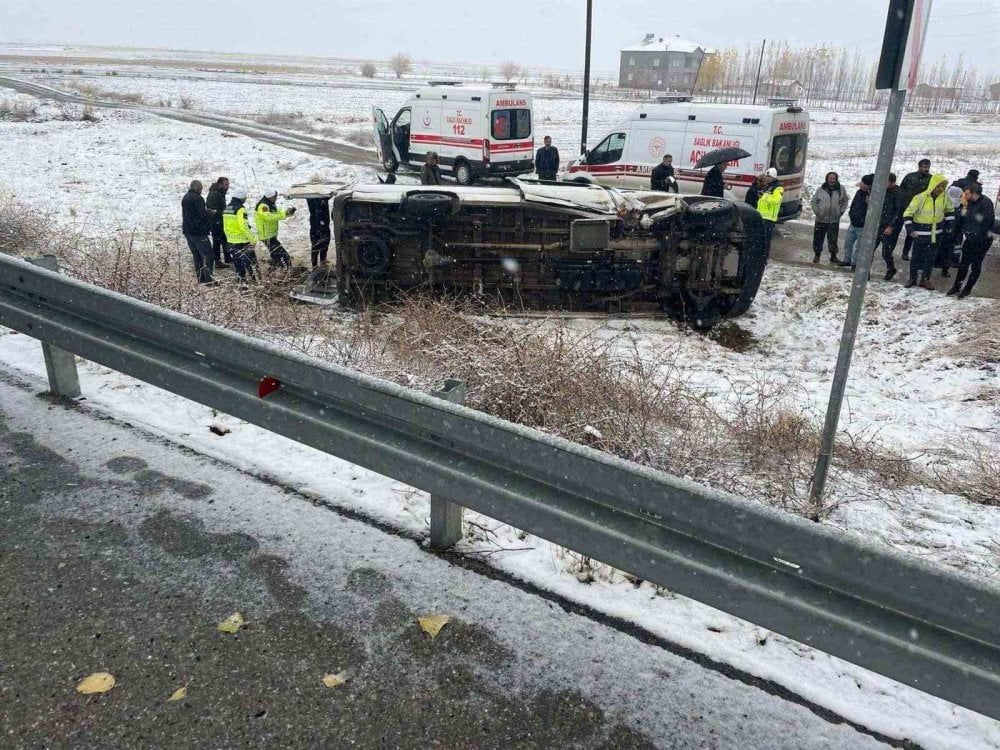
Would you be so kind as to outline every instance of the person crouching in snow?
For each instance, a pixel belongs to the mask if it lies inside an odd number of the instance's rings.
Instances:
[[[247,197],[246,188],[236,187],[230,192],[230,201],[223,213],[223,229],[226,241],[230,246],[230,253],[239,279],[245,282],[248,277],[255,281],[260,279],[255,250],[257,238],[248,221],[244,204]]]
[[[295,213],[296,208],[280,209],[276,206],[277,193],[276,189],[266,189],[260,201],[256,204],[255,215],[257,231],[260,241],[264,242],[270,253],[269,267],[273,271],[278,268],[286,269],[291,267],[291,260],[289,255],[278,238],[279,223]]]
[[[931,177],[926,190],[916,195],[911,201],[903,214],[906,230],[913,239],[913,250],[909,272],[909,280],[904,288],[910,288],[918,284],[918,273],[920,277],[919,284],[922,288],[933,290],[930,279],[938,247],[947,240],[949,229],[954,224],[954,209],[951,202],[944,193],[948,183],[946,176],[938,174]]]

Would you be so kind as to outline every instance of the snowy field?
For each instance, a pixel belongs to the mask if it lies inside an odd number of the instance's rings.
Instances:
[[[371,180],[375,172],[210,129],[166,120],[147,113],[97,110],[98,123],[65,120],[66,109],[0,89],[0,100],[16,101],[36,109],[29,122],[0,121],[0,195],[8,194],[94,236],[123,228],[175,241],[181,256],[179,202],[189,180],[226,174],[255,194],[272,185],[280,190],[296,182]],[[468,540],[468,552],[489,554],[490,563],[598,609],[627,618],[678,643],[775,681],[872,729],[932,748],[1000,748],[1000,724],[954,707],[690,601],[611,577],[585,585],[569,573],[561,552],[539,540],[523,540],[498,527],[492,540]],[[979,358],[962,337],[975,320],[1000,320],[1000,302],[972,297],[960,304],[944,295],[872,282],[841,425],[855,433],[877,434],[884,443],[931,466],[947,459],[948,447],[964,437],[975,436],[1000,454],[1000,364]],[[845,276],[771,264],[752,312],[739,321],[755,342],[740,353],[668,324],[650,321],[576,321],[573,326],[627,342],[651,360],[668,351],[688,381],[713,398],[724,399],[728,391],[760,377],[779,384],[810,414],[821,412],[828,394],[850,281]],[[357,469],[96,366],[85,367],[83,391],[96,406],[198,450],[409,530],[426,530],[428,500],[419,493]],[[232,72],[180,67],[123,66],[108,59],[119,75],[31,74],[31,80],[66,89],[83,82],[119,94],[141,93],[150,103],[192,97],[196,109],[248,117],[271,113],[297,113],[337,130],[339,139],[366,129],[372,103],[394,112],[416,81],[364,81],[345,72],[268,74],[250,82]],[[1000,575],[1000,509],[921,486],[853,502],[848,497],[824,522],[928,559],[996,580]],[[900,137],[898,173],[909,171],[925,155],[952,179],[979,167],[990,195],[1000,181],[995,121],[936,115],[905,118]],[[817,186],[828,169],[838,170],[847,185],[872,168],[881,128],[881,114],[821,112],[814,113],[807,184]],[[579,139],[580,98],[545,90],[536,102],[536,134],[550,133],[567,158]],[[38,375],[43,371],[36,344],[24,336],[0,335],[2,365]],[[636,105],[600,99],[591,103],[591,143]],[[307,216],[290,219],[282,230],[289,249],[300,260],[308,259]],[[223,422],[234,431],[223,440],[207,431],[212,423]],[[498,553],[496,545],[529,549]],[[269,455],[282,455],[280,466],[266,461]]]

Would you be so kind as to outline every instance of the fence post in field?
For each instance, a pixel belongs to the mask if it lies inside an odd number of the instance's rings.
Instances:
[[[430,544],[433,549],[442,550],[449,549],[462,539],[462,520],[463,506],[438,495],[432,493],[430,505]],[[462,380],[449,379],[444,382],[442,387],[431,392],[431,395],[456,404],[463,404],[466,391],[466,385]]]
[[[42,343],[42,348],[51,394],[73,399],[82,396],[74,355],[47,343]],[[34,258],[26,259],[33,264],[50,271],[59,272],[58,262],[55,255],[48,254]]]

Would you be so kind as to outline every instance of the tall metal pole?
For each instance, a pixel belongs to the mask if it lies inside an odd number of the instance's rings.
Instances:
[[[592,11],[592,0],[587,0],[586,21],[585,58],[583,88],[583,101],[582,124],[580,153],[582,154],[586,151],[587,145],[587,132],[589,112],[590,63],[591,59]]]
[[[817,520],[822,509],[822,500],[841,410],[867,283],[872,263],[879,225],[907,90],[893,88],[891,92],[863,232],[859,242],[860,251],[856,259],[856,266],[824,428],[810,495],[813,507],[812,519]]]
[[[762,40],[762,44],[757,73],[754,88],[753,99],[752,104],[756,104],[758,90],[762,69],[763,58],[766,46],[766,39]]]

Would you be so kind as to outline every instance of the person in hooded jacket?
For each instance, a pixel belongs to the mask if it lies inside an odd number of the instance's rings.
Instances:
[[[913,257],[910,264],[909,282],[904,287],[909,288],[917,285],[919,275],[919,287],[932,290],[930,277],[938,247],[942,243],[946,241],[949,230],[954,222],[954,207],[945,194],[948,179],[943,175],[937,174],[930,178],[927,189],[913,198],[903,214],[906,230],[913,239]]]
[[[276,207],[277,191],[271,187],[265,191],[255,208],[255,222],[260,241],[265,243],[269,251],[269,267],[273,271],[279,268],[286,269],[291,267],[291,260],[289,255],[278,238],[279,223],[295,213],[296,208],[283,209]]]
[[[232,190],[229,203],[223,213],[223,224],[224,230],[238,278],[245,282],[248,278],[259,282],[260,276],[255,249],[257,237],[249,223],[245,206],[248,191],[240,186]]]
[[[215,220],[212,226],[212,238],[215,266],[223,269],[232,262],[231,255],[222,225],[222,215],[225,210],[227,203],[226,195],[231,184],[227,177],[221,176],[209,188],[208,195],[206,201],[207,208],[216,212]]]
[[[724,197],[725,186],[723,174],[726,166],[724,163],[712,167],[705,176],[701,193],[702,196]]]
[[[897,223],[900,230],[905,225],[905,219],[902,214],[910,204],[914,197],[925,191],[931,178],[931,161],[925,158],[919,161],[917,171],[906,174],[900,184],[901,195],[900,214]],[[902,260],[909,260],[914,236],[908,233],[903,243]]]
[[[950,277],[950,268],[958,262],[953,262],[953,258],[960,250],[962,242],[959,217],[963,201],[964,189],[953,184],[946,189],[945,194],[953,207],[955,219],[948,228],[948,232],[936,251],[934,262],[934,267],[940,268],[942,278]]]
[[[846,190],[840,185],[838,173],[832,171],[827,173],[823,184],[813,193],[810,203],[815,219],[813,238],[814,263],[819,263],[825,237],[830,256],[830,263],[837,264],[839,225],[840,220],[848,206],[848,198]]]
[[[306,199],[310,218],[311,264],[312,268],[317,268],[318,262],[325,264],[327,260],[327,256],[331,238],[330,225],[330,206],[328,198],[318,197]]]
[[[980,276],[983,262],[993,242],[992,229],[996,220],[995,211],[991,201],[982,195],[982,186],[978,183],[972,183],[964,190],[964,200],[960,215],[961,231],[964,236],[961,258],[954,282],[947,294],[950,296],[957,295],[960,299],[968,297]],[[968,280],[963,289],[962,284],[969,272]]]

